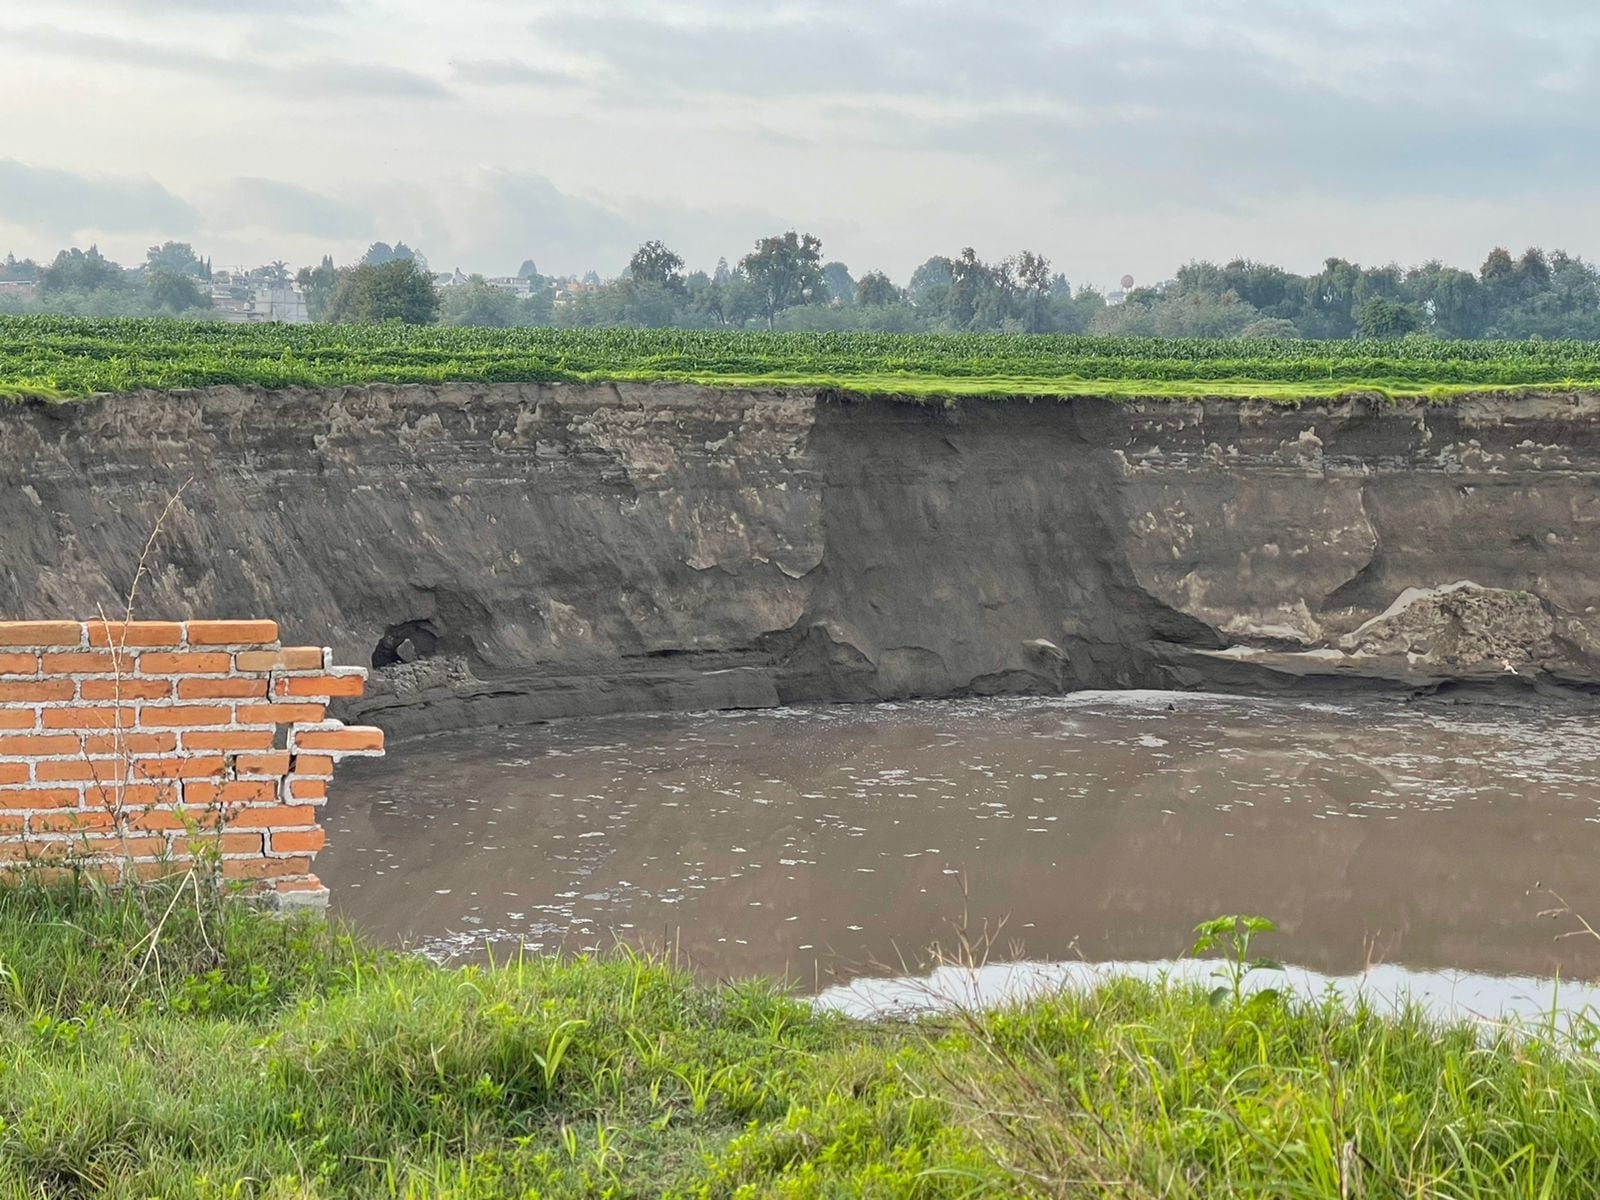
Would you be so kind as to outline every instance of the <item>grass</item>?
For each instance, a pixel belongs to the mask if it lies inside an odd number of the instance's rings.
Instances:
[[[220,924],[194,921],[178,905],[160,931],[159,970],[146,970],[150,905],[98,891],[24,886],[0,892],[0,1197],[756,1197],[1186,1196],[1565,1197],[1600,1188],[1600,1030],[1582,1018],[1567,1032],[1440,1025],[1411,1010],[1396,1013],[1122,980],[995,1013],[962,1013],[918,1023],[868,1024],[820,1014],[765,983],[706,985],[632,953],[451,970],[377,951],[316,919],[281,920],[232,906]]]
[[[1239,396],[1285,403],[1355,392],[1444,401],[1464,393],[1600,389],[1600,342],[1457,342],[1428,339],[1327,341],[1121,338],[994,334],[756,333],[735,331],[492,329],[402,326],[236,326],[205,322],[0,316],[0,399],[63,400],[100,394],[224,385],[330,388],[368,383],[509,382],[524,381],[688,383],[729,388],[792,388],[907,397]]]

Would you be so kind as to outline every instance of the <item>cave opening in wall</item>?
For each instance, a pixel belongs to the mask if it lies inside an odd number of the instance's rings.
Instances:
[[[420,619],[406,621],[388,626],[372,653],[371,664],[373,668],[383,668],[399,663],[408,663],[431,657],[437,653],[440,637],[438,630],[430,620]]]

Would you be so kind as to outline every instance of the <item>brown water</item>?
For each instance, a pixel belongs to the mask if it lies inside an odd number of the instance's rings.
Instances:
[[[326,814],[331,842],[317,864],[339,910],[378,936],[445,958],[524,946],[540,951],[608,946],[616,939],[673,947],[708,976],[784,975],[812,987],[923,962],[928,947],[991,933],[989,958],[1159,960],[1181,954],[1196,921],[1223,912],[1265,913],[1283,930],[1265,948],[1313,970],[1344,975],[1372,962],[1510,975],[1600,978],[1600,941],[1554,936],[1574,923],[1539,917],[1551,888],[1600,925],[1600,720],[1574,712],[1254,700],[1150,693],[1097,693],[1050,700],[953,702],[595,719],[420,740],[395,746],[385,760],[344,767]]]

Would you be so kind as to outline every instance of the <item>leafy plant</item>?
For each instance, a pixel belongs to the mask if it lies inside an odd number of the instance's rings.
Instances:
[[[1189,953],[1197,958],[1220,947],[1223,951],[1223,964],[1212,975],[1224,981],[1209,993],[1210,1002],[1217,1006],[1230,999],[1236,1008],[1243,1002],[1244,984],[1249,975],[1258,971],[1282,971],[1282,963],[1269,958],[1250,958],[1251,943],[1258,934],[1276,932],[1276,925],[1268,918],[1252,915],[1222,915],[1200,923],[1195,928],[1196,939]],[[1254,993],[1253,1002],[1276,1000],[1280,994],[1272,988]]]

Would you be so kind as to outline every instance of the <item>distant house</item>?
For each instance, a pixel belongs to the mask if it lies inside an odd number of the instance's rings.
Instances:
[[[534,294],[536,281],[530,278],[518,277],[477,277],[463,273],[458,266],[453,272],[434,274],[435,287],[442,289],[458,286],[480,279],[489,286],[509,293],[519,299],[528,299]]]
[[[30,303],[35,299],[37,291],[37,283],[33,281],[0,281],[0,299],[18,299],[25,303]]]
[[[305,295],[296,284],[270,285],[250,278],[249,272],[237,270],[233,272],[219,271],[213,274],[210,292],[213,309],[223,322],[242,324],[275,322],[296,324],[310,321]]]

